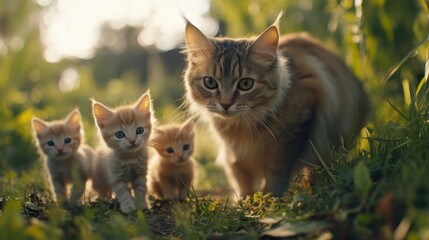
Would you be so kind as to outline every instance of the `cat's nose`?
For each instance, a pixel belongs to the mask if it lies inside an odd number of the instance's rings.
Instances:
[[[134,145],[136,141],[135,139],[133,140],[129,140],[129,143],[132,145]]]
[[[232,105],[233,104],[227,103],[220,103],[220,105],[225,109],[223,110],[228,110]]]

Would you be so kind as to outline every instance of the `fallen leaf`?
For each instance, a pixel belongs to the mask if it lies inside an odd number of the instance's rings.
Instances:
[[[285,222],[280,225],[280,226],[262,233],[262,236],[279,237],[291,237],[304,234],[313,233],[330,227],[330,224],[326,222],[318,221],[305,221],[301,222]]]
[[[276,218],[266,217],[258,221],[262,224],[271,225],[279,223],[282,219],[283,218]]]

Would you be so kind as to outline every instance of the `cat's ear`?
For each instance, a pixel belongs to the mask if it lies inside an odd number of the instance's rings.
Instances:
[[[35,132],[37,137],[40,137],[40,134],[48,127],[47,123],[40,119],[36,117],[33,117],[31,123],[32,123],[32,127],[34,131]]]
[[[159,146],[160,142],[159,144],[160,137],[161,138],[165,135],[165,131],[157,128],[155,128],[151,134],[151,139],[149,143],[150,146],[155,147]]]
[[[158,139],[160,137],[165,135],[166,133],[164,130],[157,128],[156,127],[153,133],[153,135],[154,139]]]
[[[79,129],[80,129],[81,123],[81,115],[79,110],[78,109],[74,109],[68,116],[66,119],[66,124],[71,126],[75,126]]]
[[[196,27],[188,21],[187,20],[185,31],[185,38],[187,49],[188,52],[190,57],[207,56],[207,54],[211,53],[213,49],[211,44],[207,37]]]
[[[280,35],[279,30],[279,22],[282,15],[284,11],[281,11],[278,16],[275,22],[269,27],[253,42],[249,48],[251,53],[257,54],[259,58],[266,60],[271,61],[275,60],[277,55],[277,49],[279,41]]]
[[[275,59],[277,55],[277,49],[280,35],[278,30],[278,26],[273,25],[268,28],[251,44],[250,48],[249,48],[251,53],[254,53],[265,60],[275,60]]]
[[[114,116],[114,112],[110,109],[102,104],[92,99],[92,112],[98,126],[100,127],[104,127],[105,122],[110,119]]]
[[[149,90],[147,91],[146,91],[134,106],[134,109],[138,112],[150,112],[151,110],[151,101],[150,94]]]

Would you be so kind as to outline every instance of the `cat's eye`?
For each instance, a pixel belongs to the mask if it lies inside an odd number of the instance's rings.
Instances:
[[[183,147],[184,152],[185,151],[189,150],[190,146],[189,144],[184,144]]]
[[[67,137],[69,138],[65,138],[64,141],[64,143],[67,144],[71,143],[71,138]]]
[[[250,78],[242,78],[239,82],[237,88],[243,91],[247,91],[251,89],[252,88],[254,84],[254,80]]]
[[[55,145],[54,141],[51,140],[47,142],[47,145],[50,146],[54,146]]]
[[[174,152],[174,149],[172,147],[168,147],[166,150],[168,154],[169,153],[170,154]]]
[[[125,133],[122,131],[117,131],[115,134],[116,138],[120,139],[125,137]]]
[[[212,90],[217,88],[218,86],[218,85],[215,79],[211,77],[207,77],[207,76],[203,78],[203,81],[206,88]]]
[[[136,130],[136,134],[143,134],[144,130],[144,128],[142,127],[138,127]]]

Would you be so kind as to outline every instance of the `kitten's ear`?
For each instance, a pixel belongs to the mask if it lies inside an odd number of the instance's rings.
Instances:
[[[156,139],[164,135],[165,135],[165,131],[160,129],[155,129],[153,133],[154,140],[155,139]]]
[[[32,127],[35,132],[38,138],[40,135],[48,126],[44,121],[36,117],[33,117],[31,123],[32,121]]]
[[[98,126],[103,127],[105,122],[114,116],[114,112],[107,107],[100,103],[92,99],[92,112]]]
[[[213,48],[210,42],[206,36],[196,27],[188,21],[187,22],[185,30],[185,38],[186,42],[187,50],[190,55],[190,57],[195,57],[199,55],[203,55],[204,56],[211,52]]]
[[[165,131],[160,129],[155,129],[155,131],[153,131],[157,134],[155,135],[164,135],[165,133]]]
[[[149,144],[153,147],[157,147],[159,144],[159,138],[161,138],[164,134],[165,136],[165,131],[164,131],[160,129],[155,128],[151,134],[151,140]]]
[[[276,59],[277,53],[277,49],[279,41],[280,36],[278,28],[279,22],[281,17],[283,13],[283,11],[281,11],[278,16],[275,22],[269,27],[260,35],[258,37],[251,45],[249,48],[250,48],[250,52],[253,53],[258,54],[258,56],[265,60],[271,61]]]
[[[74,109],[68,116],[66,120],[66,125],[77,126],[79,129],[81,125],[81,115],[79,110],[78,109]]]
[[[150,93],[148,89],[143,95],[134,106],[134,109],[138,112],[150,112],[151,110],[151,102]]]

